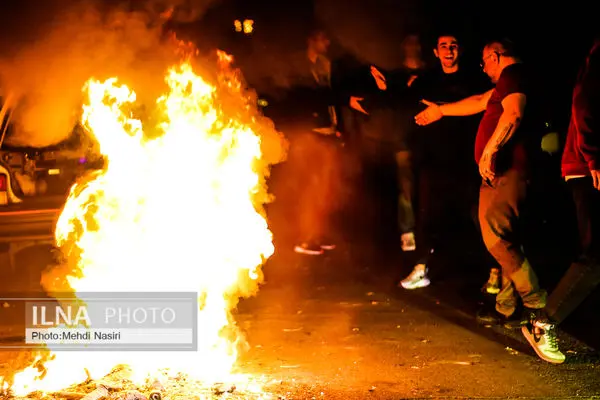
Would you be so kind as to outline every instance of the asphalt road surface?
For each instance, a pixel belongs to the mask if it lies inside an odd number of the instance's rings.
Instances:
[[[394,298],[369,286],[346,288],[318,287],[310,296],[298,293],[291,287],[265,292],[258,298],[251,317],[241,319],[241,325],[247,330],[252,349],[244,358],[245,368],[280,380],[290,386],[290,395],[296,399],[297,392],[311,388],[314,395],[323,393],[323,398],[376,398],[387,399],[412,398],[567,398],[600,394],[600,371],[598,364],[573,358],[566,364],[560,366],[550,365],[538,359],[518,335],[492,328],[480,327],[472,320],[471,327],[455,323],[446,315],[465,318],[459,310],[448,310],[446,305],[434,303],[440,310],[414,306],[413,302],[402,297]]]
[[[266,268],[267,282],[256,297],[242,301],[236,315],[237,322],[246,334],[250,348],[241,357],[239,367],[242,372],[261,377],[266,392],[275,398],[298,399],[315,399],[490,398],[568,398],[600,395],[600,365],[595,351],[565,332],[560,333],[561,345],[569,357],[564,365],[551,365],[538,359],[518,331],[508,331],[500,327],[486,327],[477,324],[471,309],[455,301],[457,296],[445,296],[453,286],[446,281],[416,292],[399,291],[386,274],[374,275],[368,268],[345,270],[342,266],[349,256],[343,247],[328,256],[316,257],[291,255],[274,259]],[[210,394],[209,398],[253,398],[239,390],[227,395]],[[10,353],[1,353],[3,367],[7,367]],[[64,393],[53,398],[70,398]]]

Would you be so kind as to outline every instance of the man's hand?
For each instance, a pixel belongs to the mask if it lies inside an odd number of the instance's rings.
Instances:
[[[415,121],[418,125],[423,126],[428,125],[441,119],[443,115],[441,111],[440,106],[432,102],[425,100],[421,100],[421,104],[422,103],[428,106],[427,108],[415,116]]]
[[[386,90],[387,88],[387,84],[385,76],[374,66],[371,66],[370,70],[372,75],[375,80],[377,87],[381,90]]]
[[[591,170],[591,174],[593,182],[593,185],[595,189],[600,190],[600,170]]]
[[[494,166],[494,162],[495,156],[498,150],[496,147],[487,145],[485,148],[479,163],[479,172],[484,181],[491,182],[495,177]]]
[[[350,104],[349,102],[350,107],[366,115],[368,115],[368,114],[364,109],[360,103],[365,98],[352,96],[350,98]]]

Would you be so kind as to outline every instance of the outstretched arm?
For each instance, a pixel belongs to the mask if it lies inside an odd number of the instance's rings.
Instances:
[[[474,95],[454,103],[445,104],[440,106],[441,111],[443,116],[467,116],[476,114],[484,111],[491,96],[493,89],[492,89],[484,93],[478,95]]]
[[[421,101],[429,107],[415,116],[415,120],[418,125],[427,125],[435,122],[445,116],[467,116],[476,114],[484,111],[491,96],[493,89],[481,94],[471,96],[457,102],[440,105],[424,100]]]

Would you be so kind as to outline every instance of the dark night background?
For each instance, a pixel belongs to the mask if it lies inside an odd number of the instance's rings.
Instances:
[[[556,106],[559,126],[564,124],[570,99],[570,92],[575,75],[597,30],[592,2],[577,1],[552,3],[508,0],[491,3],[472,0],[451,1],[431,0],[376,0],[372,1],[350,0],[275,1],[271,0],[250,1],[236,0],[106,0],[95,2],[105,7],[117,4],[126,4],[133,9],[145,9],[149,3],[174,4],[190,4],[198,9],[197,20],[174,26],[181,36],[194,40],[200,48],[222,47],[237,55],[250,82],[259,88],[263,77],[275,74],[286,74],[286,56],[303,49],[305,36],[315,25],[326,28],[334,39],[338,53],[351,53],[365,63],[374,63],[385,68],[397,67],[399,60],[399,42],[406,33],[420,33],[424,43],[424,54],[431,58],[432,35],[439,29],[457,31],[461,37],[466,59],[475,66],[479,63],[481,43],[491,36],[509,36],[520,47],[526,61],[536,65],[541,77],[547,82],[546,89]],[[3,2],[0,18],[0,55],[5,59],[29,44],[43,40],[54,18],[73,4],[75,0],[23,0]],[[233,19],[255,19],[255,33],[249,37],[233,32]]]
[[[238,52],[281,52],[301,49],[307,32],[316,25],[326,27],[346,51],[354,52],[366,61],[392,67],[398,60],[398,43],[405,33],[420,32],[425,42],[425,54],[430,55],[431,35],[437,28],[458,30],[471,60],[477,62],[482,41],[491,36],[509,36],[520,46],[527,60],[538,65],[540,73],[547,77],[549,93],[570,86],[577,66],[581,63],[597,25],[592,2],[577,1],[552,3],[508,0],[490,3],[472,0],[451,1],[433,0],[375,0],[371,1],[349,0],[276,1],[210,0],[196,1],[168,0],[161,3],[191,3],[204,9],[197,21],[180,25],[178,29],[196,40],[201,47],[207,43],[232,46],[232,41],[243,41],[245,46],[236,45]],[[7,54],[43,37],[45,30],[55,16],[75,1],[71,0],[22,0],[3,2],[0,18],[0,54]],[[251,39],[233,33],[233,19],[254,18],[256,30]],[[143,4],[156,0],[124,1],[107,0],[96,2],[104,5],[128,3],[133,8],[143,8]]]

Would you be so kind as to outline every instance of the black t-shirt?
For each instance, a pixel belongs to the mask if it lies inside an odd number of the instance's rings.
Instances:
[[[472,155],[480,115],[464,117],[445,117],[433,124],[422,127],[417,127],[414,131],[414,138],[415,158],[418,166],[428,168],[473,168]],[[448,74],[439,69],[432,71],[417,78],[412,85],[416,95],[420,99],[431,101],[440,104],[455,102],[473,95],[484,93],[492,87],[491,80],[480,71],[469,70],[462,68],[456,72]],[[421,109],[426,108],[422,104]]]
[[[387,90],[381,90],[377,88],[374,78],[371,75],[371,91],[366,93],[362,103],[363,107],[370,115],[361,117],[363,124],[363,134],[368,138],[386,143],[391,151],[397,151],[406,149],[408,140],[414,127],[414,116],[418,110],[418,103],[413,90],[408,85],[409,78],[413,75],[417,75],[422,71],[403,68],[391,71],[382,71],[386,78]]]
[[[375,79],[371,76],[370,67],[367,73],[368,79],[368,84],[363,88],[364,92],[359,94],[365,99],[361,103],[366,111],[371,114],[371,113],[381,109],[396,109],[400,106],[405,104],[408,98],[411,102],[415,99],[411,95],[412,89],[407,85],[411,76],[417,76],[423,72],[422,70],[414,70],[405,68],[389,71],[380,70],[385,75],[387,90],[381,90],[377,87]]]

